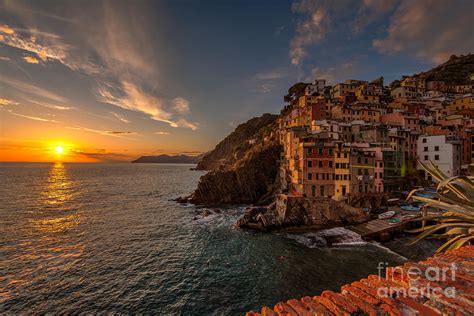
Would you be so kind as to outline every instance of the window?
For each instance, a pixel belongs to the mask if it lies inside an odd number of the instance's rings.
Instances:
[[[325,180],[325,175],[327,174],[323,173],[322,174],[322,180]]]
[[[321,169],[323,166],[323,161],[319,160],[318,165]]]
[[[311,154],[312,152],[312,148],[308,148],[307,151],[308,154]]]
[[[435,159],[434,157],[435,160],[439,160],[439,155],[435,155]]]
[[[366,164],[368,164],[368,159],[366,157],[364,160],[365,165]]]
[[[332,156],[333,154],[333,150],[331,147],[329,150],[329,156]]]
[[[337,158],[340,158],[340,153],[338,151],[337,155]]]
[[[422,140],[422,143],[426,143],[427,141],[426,137],[425,139],[424,137]]]
[[[332,168],[333,166],[333,161],[329,161],[329,167]]]
[[[323,149],[321,148],[320,147],[318,151],[319,155],[322,155],[323,153]]]
[[[424,147],[424,152],[427,152],[428,151],[428,147]]]
[[[357,163],[359,163],[360,165],[361,161],[361,157],[358,157],[357,159]]]
[[[379,174],[379,178],[382,179],[383,178],[383,174],[381,171]]]
[[[310,160],[308,160],[308,167],[311,168],[312,166],[312,161]]]
[[[312,173],[308,173],[308,180],[312,180]]]
[[[428,161],[429,160],[429,156],[427,155],[425,155],[424,158],[425,161]]]
[[[362,170],[360,169],[358,169],[358,175],[362,175]]]
[[[435,146],[435,151],[439,151],[439,146]]]

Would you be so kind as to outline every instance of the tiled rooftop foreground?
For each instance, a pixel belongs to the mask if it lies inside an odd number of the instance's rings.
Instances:
[[[277,303],[273,308],[263,307],[260,312],[247,312],[246,316],[258,315],[348,315],[474,315],[474,246],[467,246],[462,248],[434,256],[417,263],[408,262],[401,266],[388,268],[385,276],[370,275],[366,278],[349,284],[343,285],[340,292],[325,291],[319,296],[291,299],[286,302]]]

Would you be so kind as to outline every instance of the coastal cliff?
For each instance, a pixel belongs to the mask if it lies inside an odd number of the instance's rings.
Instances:
[[[227,167],[232,165],[244,157],[247,151],[249,151],[253,144],[262,141],[261,137],[266,136],[265,129],[271,129],[278,116],[272,114],[266,113],[261,116],[253,118],[237,126],[235,130],[216,145],[215,149],[205,155],[199,162],[196,169],[201,170],[216,170]]]
[[[238,126],[235,131],[218,144],[215,149],[205,156],[202,161],[198,164],[197,169],[212,170],[202,177],[196,190],[187,200],[192,203],[204,205],[237,204],[251,203],[256,204],[267,204],[272,202],[274,194],[279,187],[277,183],[279,166],[277,162],[282,149],[278,141],[276,130],[277,126],[275,122],[277,115],[265,114],[260,117],[254,118],[245,123]]]

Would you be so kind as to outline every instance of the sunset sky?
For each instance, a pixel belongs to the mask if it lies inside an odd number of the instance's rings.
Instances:
[[[266,112],[278,113],[283,105],[282,97],[290,85],[299,80],[310,81],[316,78],[324,78],[333,83],[349,78],[370,80],[383,75],[387,83],[404,75],[428,69],[455,54],[474,52],[472,26],[474,1],[352,1],[253,1],[211,1],[4,1],[0,0],[0,161],[128,161],[141,155],[186,153],[195,154],[210,150],[240,123]],[[58,154],[57,146],[65,150]]]

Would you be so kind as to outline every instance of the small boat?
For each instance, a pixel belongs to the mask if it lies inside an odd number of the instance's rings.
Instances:
[[[412,214],[406,214],[408,215],[403,215],[401,218],[401,220],[405,221],[410,220],[416,217],[418,215]]]
[[[416,196],[422,197],[424,198],[428,198],[432,199],[434,196],[435,195],[425,193],[421,193],[417,192],[413,194]]]
[[[388,211],[378,215],[378,219],[388,219],[394,216],[395,215],[395,211]]]
[[[400,206],[401,209],[407,211],[420,211],[420,208],[412,205],[403,205],[405,206]]]
[[[394,219],[389,219],[388,221],[389,225],[395,225],[401,222],[401,219],[397,218],[392,218]]]
[[[390,203],[395,203],[400,201],[400,199],[398,198],[390,198],[392,199],[388,199],[387,202]]]

